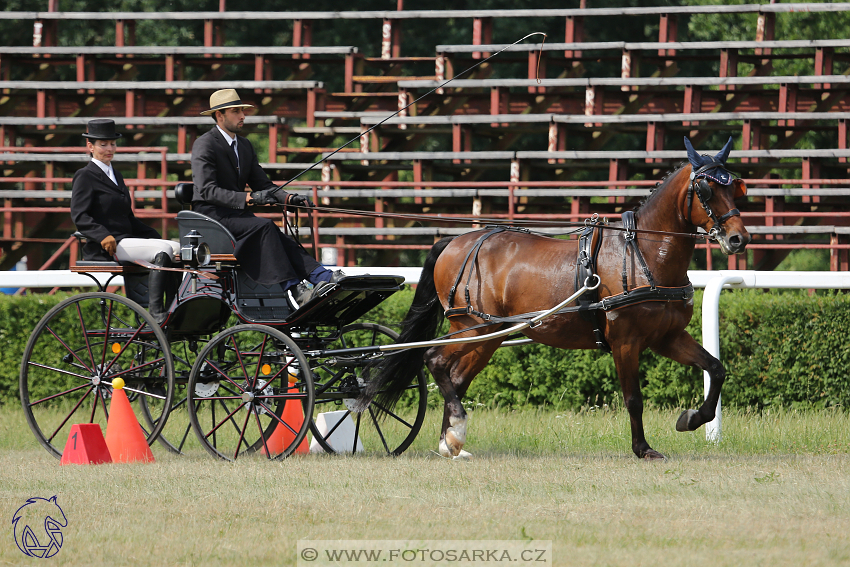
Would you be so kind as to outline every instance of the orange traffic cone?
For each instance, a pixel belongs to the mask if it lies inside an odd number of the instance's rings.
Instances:
[[[113,390],[105,439],[113,461],[117,463],[142,462],[154,462],[154,458],[143,432],[132,409],[126,394],[123,390],[125,382],[120,378],[116,378],[113,382]]]
[[[269,455],[266,451],[266,447],[273,456],[280,454],[294,441],[296,434],[291,431],[285,426],[273,418],[277,425],[268,440],[266,440],[266,446],[261,450],[263,455]],[[285,402],[281,418],[286,424],[297,432],[299,431],[304,422],[303,409],[299,400],[291,399]],[[306,435],[294,452],[296,454],[308,454],[309,450]],[[289,379],[290,385],[298,380],[295,375],[290,374]],[[287,393],[297,393],[298,389],[295,387],[290,387]]]

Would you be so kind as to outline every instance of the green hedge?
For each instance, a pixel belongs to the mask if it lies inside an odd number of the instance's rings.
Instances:
[[[765,292],[758,290],[725,291],[721,297],[721,358],[729,372],[723,391],[724,404],[746,407],[850,407],[850,343],[847,331],[850,326],[850,294],[819,294],[810,296],[804,292]],[[494,406],[548,406],[567,408],[618,403],[621,395],[612,357],[593,351],[564,351],[538,345],[499,349],[488,366],[473,383],[466,398],[471,402]],[[30,332],[45,313],[65,296],[32,295],[23,297],[0,296],[0,403],[18,403],[18,376],[21,356]],[[702,396],[702,373],[646,351],[641,360],[643,393],[647,403],[663,407],[692,407]],[[412,299],[412,290],[405,290],[390,298],[363,319],[393,326],[402,319]],[[700,309],[702,294],[698,290],[695,300],[695,315],[689,327],[691,334],[700,341]]]

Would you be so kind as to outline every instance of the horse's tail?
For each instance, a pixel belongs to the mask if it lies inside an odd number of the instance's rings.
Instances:
[[[434,269],[437,259],[454,237],[446,237],[435,243],[428,254],[417,286],[412,304],[402,324],[402,331],[396,343],[405,343],[430,340],[434,338],[443,318],[442,307],[438,299],[434,278]],[[359,400],[359,405],[364,407],[373,400],[387,410],[391,410],[424,364],[424,347],[398,351],[387,355],[368,369],[369,384]]]

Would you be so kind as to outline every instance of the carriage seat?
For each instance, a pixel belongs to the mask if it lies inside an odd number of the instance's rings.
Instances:
[[[85,274],[95,280],[100,291],[106,291],[106,286],[101,284],[98,279],[91,275],[95,273],[109,273],[115,276],[121,275],[124,279],[125,296],[147,309],[149,304],[148,281],[148,270],[134,264],[124,264],[114,261],[90,260],[81,260],[77,259],[75,265],[69,267],[72,273]],[[78,231],[71,235],[76,238],[80,250],[86,237]],[[106,281],[108,285],[112,278]]]
[[[75,265],[70,267],[70,271],[76,273],[94,272],[101,273],[112,273],[121,274],[124,270],[124,266],[118,262],[114,261],[90,260],[83,260],[77,259]],[[86,238],[81,232],[77,231],[71,235],[77,240],[79,250],[81,250]]]
[[[235,270],[235,282],[237,299],[236,308],[245,319],[256,321],[277,322],[285,320],[296,308],[291,304],[286,290],[280,283],[269,285],[259,284],[250,279],[243,270]],[[235,238],[226,227],[214,219],[195,211],[183,209],[177,215],[181,246],[188,243],[186,236],[193,229],[202,235],[201,242],[205,242],[210,248],[212,262],[236,265],[235,250]],[[195,187],[190,183],[181,183],[175,187],[175,197],[181,205],[190,207]]]
[[[235,246],[236,240],[229,230],[216,220],[197,212],[189,210],[181,210],[177,215],[178,226],[181,246],[190,243],[186,237],[190,231],[195,230],[202,235],[201,241],[206,243],[210,248],[213,262],[235,263]],[[181,205],[191,205],[194,187],[192,183],[179,183],[175,189],[175,197]]]

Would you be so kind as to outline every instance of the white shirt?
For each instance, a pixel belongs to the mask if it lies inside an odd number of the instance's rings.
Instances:
[[[217,125],[217,127],[220,132],[225,139],[228,145],[232,147],[236,156],[237,170],[239,167],[239,159],[237,146],[236,142],[237,138],[235,136],[231,138],[221,127]]]
[[[107,176],[117,187],[117,181],[111,164],[106,164],[95,158],[92,158],[92,162],[96,164]]]

